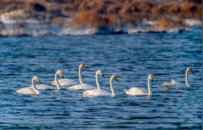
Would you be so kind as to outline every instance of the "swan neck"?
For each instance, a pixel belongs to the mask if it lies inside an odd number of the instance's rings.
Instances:
[[[98,74],[96,72],[96,81],[97,89],[100,89],[100,86],[98,80]]]
[[[82,67],[80,65],[79,67],[79,80],[80,84],[83,84],[82,80],[81,71]]]
[[[38,94],[39,94],[39,92],[36,87],[35,85],[35,81],[36,80],[32,79],[32,87],[34,91]]]
[[[60,85],[59,84],[57,75],[58,75],[56,72],[55,77],[55,81],[57,88],[58,91],[60,89]]]
[[[186,70],[185,78],[186,84],[189,88],[190,86],[188,80],[188,70]]]
[[[150,79],[148,79],[148,95],[152,95],[150,83]]]
[[[115,96],[115,93],[113,85],[113,76],[110,80],[110,85],[112,93],[112,96]]]

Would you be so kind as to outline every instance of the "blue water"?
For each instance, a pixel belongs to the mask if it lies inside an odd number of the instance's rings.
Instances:
[[[161,34],[109,35],[78,36],[36,37],[32,37],[0,38],[0,129],[55,129],[86,128],[105,129],[122,128],[147,130],[152,129],[191,129],[193,130],[202,129],[202,27],[195,27],[193,33],[173,34]],[[63,71],[65,78],[73,79],[78,81],[78,68],[81,63],[85,64],[90,68],[82,70],[83,82],[89,84],[96,86],[95,81],[95,71],[100,70],[104,73],[105,77],[98,76],[101,88],[110,91],[109,79],[113,73],[118,77],[119,83],[114,82],[116,97],[94,97],[90,98],[81,96],[82,90],[72,91],[64,89],[57,92],[54,90],[40,90],[40,95],[30,96],[21,95],[15,92],[15,90],[31,85],[31,80],[34,75],[38,76],[43,84],[48,84],[48,81],[54,80],[54,74],[59,69]],[[195,75],[189,73],[189,82],[192,88],[181,90],[165,90],[161,85],[165,82],[170,81],[172,78],[180,82],[185,82],[185,71],[187,67],[191,67],[194,71]],[[149,74],[153,74],[154,81],[151,84],[153,94],[152,97],[142,96],[138,97],[126,95],[123,89],[129,89],[134,86],[147,89],[147,78]]]

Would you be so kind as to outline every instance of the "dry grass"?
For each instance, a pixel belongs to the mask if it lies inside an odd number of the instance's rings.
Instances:
[[[165,3],[152,8],[152,13],[155,17],[165,15],[171,15],[178,16],[180,18],[196,18],[197,10],[197,5],[196,5],[192,3],[187,2],[181,3],[182,4],[171,2],[167,2],[169,3]]]
[[[197,18],[203,19],[202,18],[202,4],[200,5],[199,6],[196,12],[197,16]]]
[[[8,0],[0,0],[0,9],[7,9],[5,10],[10,11],[10,9],[13,10],[15,8],[22,8],[20,9],[24,8],[24,3],[22,2],[15,2]]]
[[[61,9],[59,8],[54,7],[52,8],[48,8],[47,11],[48,12],[56,14],[61,14]]]
[[[175,27],[173,26],[178,26],[182,23],[179,21],[174,21],[168,18],[164,17],[165,18],[160,19],[156,25],[156,27],[166,28]]]
[[[202,4],[202,0],[188,0],[186,1],[198,4]]]
[[[105,1],[89,1],[91,2],[87,2],[81,3],[78,9],[79,12],[85,11],[89,11],[94,12],[100,14],[107,14],[106,8],[107,10],[107,5]]]
[[[118,14],[119,10],[121,9],[121,5],[109,5],[106,10],[107,12],[107,14]]]
[[[141,11],[143,13],[150,13],[151,11],[152,6],[153,8],[153,4],[148,1],[141,1],[137,3],[137,9]]]
[[[186,18],[193,18],[195,15],[195,11],[196,13],[197,8],[193,3],[185,2],[186,3],[182,3],[180,6],[181,12],[181,17]]]
[[[76,21],[74,26],[81,27],[79,26],[106,27],[113,27],[118,26],[117,20],[121,20],[122,24],[135,25],[140,25],[143,19],[148,19],[153,20],[158,18],[158,19],[164,16],[170,17],[175,16],[180,19],[193,18],[197,18],[202,19],[202,7],[201,0],[184,0],[184,3],[180,3],[173,0],[173,2],[168,1],[164,2],[160,2],[148,0],[41,0],[43,1],[38,0],[28,1],[25,0],[22,7],[22,1],[20,8],[24,8],[31,10],[38,11],[46,11],[50,14],[58,15],[62,16],[61,14],[72,17],[72,14],[75,21]],[[3,0],[5,1],[0,0],[0,8],[4,8],[8,11],[19,9],[19,3],[14,3],[9,0]],[[52,21],[55,23],[60,23],[61,18],[57,18]],[[165,25],[167,22],[166,18],[164,23],[164,20],[160,21],[161,23],[157,26]],[[54,3],[59,4],[55,7],[47,8],[44,7],[49,7]],[[41,1],[39,3],[36,1]]]
[[[64,23],[64,17],[57,17],[52,20],[52,24],[53,26],[62,27]]]
[[[193,3],[185,2],[180,5],[181,7],[181,11],[183,12],[187,12],[185,13],[190,12],[194,12],[196,9],[196,7]]]
[[[89,11],[83,11],[81,12],[77,15],[74,16],[74,20],[76,25],[75,27],[97,27],[102,28],[109,27],[107,28],[111,27],[114,28],[116,26],[117,16],[115,15],[102,16],[97,14],[97,13]]]
[[[8,11],[16,10],[17,8],[17,7],[16,3],[11,3],[13,4],[9,4],[6,8],[7,12]]]
[[[148,1],[133,1],[127,0],[123,5],[121,10],[119,12],[120,15],[131,15],[137,13],[135,14],[140,13],[151,13],[151,9],[153,6],[153,4]]]
[[[75,11],[78,11],[76,10],[75,10],[74,6],[71,4],[66,4],[64,5],[63,5],[61,10],[62,10],[63,13]]]
[[[47,2],[60,3],[66,3],[68,1],[64,0],[44,0],[42,1]]]
[[[165,3],[161,5],[159,5],[157,6],[152,8],[152,12],[154,16],[159,16],[165,14],[175,14],[180,13],[180,5],[177,3],[171,2],[167,2],[169,3]]]

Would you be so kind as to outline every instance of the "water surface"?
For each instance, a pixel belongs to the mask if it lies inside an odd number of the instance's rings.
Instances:
[[[202,129],[202,28],[198,27],[194,29],[194,33],[170,34],[162,34],[110,35],[77,36],[37,37],[32,37],[0,38],[0,128],[9,129],[50,129],[93,128],[98,129],[127,128],[147,130],[152,129]],[[82,90],[76,91],[72,91],[64,89],[57,92],[53,90],[42,90],[40,95],[34,96],[19,95],[14,91],[30,85],[32,77],[37,75],[45,85],[54,78],[54,74],[59,69],[63,71],[65,78],[73,79],[78,81],[78,68],[81,63],[86,64],[90,69],[82,69],[83,82],[89,84],[96,86],[95,81],[95,71],[100,70],[104,73],[105,77],[98,76],[101,88],[110,91],[109,79],[112,74],[116,74],[120,83],[114,82],[116,97],[95,97],[89,98],[81,96]],[[187,67],[191,67],[194,71],[196,75],[189,74],[189,82],[192,88],[181,90],[165,90],[161,85],[165,82],[174,79],[180,82],[185,82],[185,71]],[[153,74],[154,81],[151,84],[153,95],[151,98],[146,96],[136,97],[126,95],[123,89],[129,89],[134,86],[147,89],[147,78],[149,74]]]

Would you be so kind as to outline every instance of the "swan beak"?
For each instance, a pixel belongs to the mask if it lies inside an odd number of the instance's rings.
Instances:
[[[100,75],[104,77],[104,75],[101,71]]]
[[[192,73],[195,75],[195,74],[192,69],[191,72]]]
[[[149,78],[153,83],[153,79],[151,75]]]
[[[40,79],[37,79],[37,80],[41,85],[41,83]]]
[[[64,80],[64,76],[63,73],[61,73],[61,76]]]
[[[120,81],[118,80],[116,76],[115,80],[118,82]]]
[[[85,65],[84,66],[84,67],[85,68],[90,68]]]

